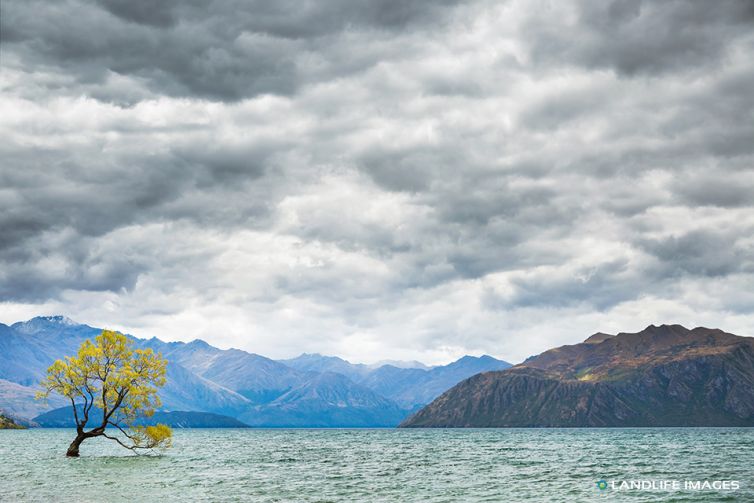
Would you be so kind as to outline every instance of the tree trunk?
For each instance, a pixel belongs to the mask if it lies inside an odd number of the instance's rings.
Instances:
[[[79,447],[86,437],[82,434],[78,434],[77,436],[70,445],[65,456],[70,457],[79,457]]]

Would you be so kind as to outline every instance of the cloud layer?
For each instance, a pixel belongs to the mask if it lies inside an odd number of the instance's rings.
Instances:
[[[2,95],[0,99],[0,318],[5,322],[44,312],[60,312],[83,321],[170,339],[201,338],[278,357],[315,350],[362,360],[405,358],[442,362],[465,353],[489,353],[514,362],[556,344],[575,342],[596,331],[637,330],[650,323],[681,322],[754,335],[754,11],[751,2],[485,1],[160,2],[108,0],[8,0],[2,3]]]

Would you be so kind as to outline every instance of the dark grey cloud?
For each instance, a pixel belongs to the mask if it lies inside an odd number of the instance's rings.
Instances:
[[[0,299],[31,302],[58,297],[64,290],[109,291],[117,292],[132,289],[140,273],[147,271],[147,265],[139,259],[135,260],[126,254],[112,254],[113,250],[106,254],[98,253],[91,240],[83,239],[72,232],[65,236],[46,236],[27,243],[38,247],[21,257],[15,257],[11,254],[3,254],[4,271],[0,276]]]
[[[114,15],[124,20],[136,23],[157,27],[166,28],[175,25],[178,20],[177,10],[181,3],[185,5],[197,4],[194,2],[177,2],[171,1],[153,2],[142,0],[102,0],[97,2],[108,11]]]
[[[676,190],[683,203],[695,206],[713,206],[725,208],[750,207],[754,206],[754,177],[749,173],[737,174],[728,170],[712,167],[703,172],[688,175],[677,181]]]
[[[557,322],[582,334],[642,327],[592,326],[602,322],[651,323],[704,319],[698,324],[751,326],[754,284],[754,98],[753,33],[750,2],[651,2],[398,2],[394,1],[248,2],[34,1],[2,2],[3,86],[0,114],[0,313],[52,305],[68,314],[135,321],[162,336],[171,322],[196,337],[208,330],[255,342],[257,353],[282,347],[344,354],[356,347],[394,357],[386,348],[400,347],[414,357],[474,351],[532,354],[556,341],[542,338]],[[498,335],[505,331],[520,334],[517,345]],[[218,329],[207,320],[229,320]]]
[[[634,297],[632,289],[639,287],[637,277],[632,274],[626,259],[618,259],[611,261],[579,269],[575,275],[562,276],[550,273],[536,274],[531,277],[514,278],[515,293],[511,299],[503,301],[505,305],[512,305],[526,307],[537,306],[560,307],[588,303],[596,309],[605,310]]]
[[[754,227],[744,227],[733,232],[709,229],[699,230],[688,232],[679,236],[671,236],[663,239],[647,240],[640,245],[649,253],[659,259],[663,266],[663,272],[675,276],[699,275],[704,276],[725,276],[737,272],[754,272],[754,248],[739,241],[742,237],[753,235]]]
[[[625,0],[602,1],[596,0],[584,0],[571,4],[563,4],[558,7],[573,8],[574,22],[552,22],[535,16],[525,28],[532,39],[532,57],[544,64],[571,64],[596,68],[609,68],[626,76],[662,74],[681,70],[697,72],[704,68],[717,68],[726,59],[731,40],[750,34],[754,16],[754,7],[748,0],[730,0],[712,3],[683,0],[656,2]]]
[[[266,93],[292,95],[305,83],[348,74],[349,66],[340,64],[336,69],[329,61],[329,47],[339,43],[338,34],[351,30],[384,31],[389,39],[396,30],[415,30],[439,22],[458,2],[451,0],[428,0],[420,2],[398,2],[393,0],[363,1],[294,2],[238,1],[204,2],[167,0],[162,2],[107,0],[100,1],[70,0],[63,2],[9,0],[3,4],[2,41],[5,48],[20,56],[22,66],[29,71],[46,67],[65,72],[71,80],[62,85],[74,93],[82,86],[104,83],[110,72],[141,79],[154,95],[189,96],[233,101]],[[310,60],[328,69],[309,68]],[[371,58],[357,66],[375,64],[376,60]]]

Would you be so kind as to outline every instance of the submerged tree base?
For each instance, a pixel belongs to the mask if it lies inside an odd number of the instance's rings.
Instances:
[[[66,453],[66,457],[79,457],[79,449],[80,445],[86,437],[83,435],[78,435],[70,445]]]

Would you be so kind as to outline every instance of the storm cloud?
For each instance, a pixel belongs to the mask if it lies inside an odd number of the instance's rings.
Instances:
[[[171,340],[199,338],[283,358],[305,351],[338,354],[361,362],[393,357],[442,363],[466,353],[489,353],[514,362],[556,344],[576,342],[595,332],[628,331],[663,322],[713,326],[746,335],[754,333],[754,11],[751,2],[523,1],[227,1],[9,0],[3,1],[0,119],[0,322],[36,315],[61,313],[83,322]]]

